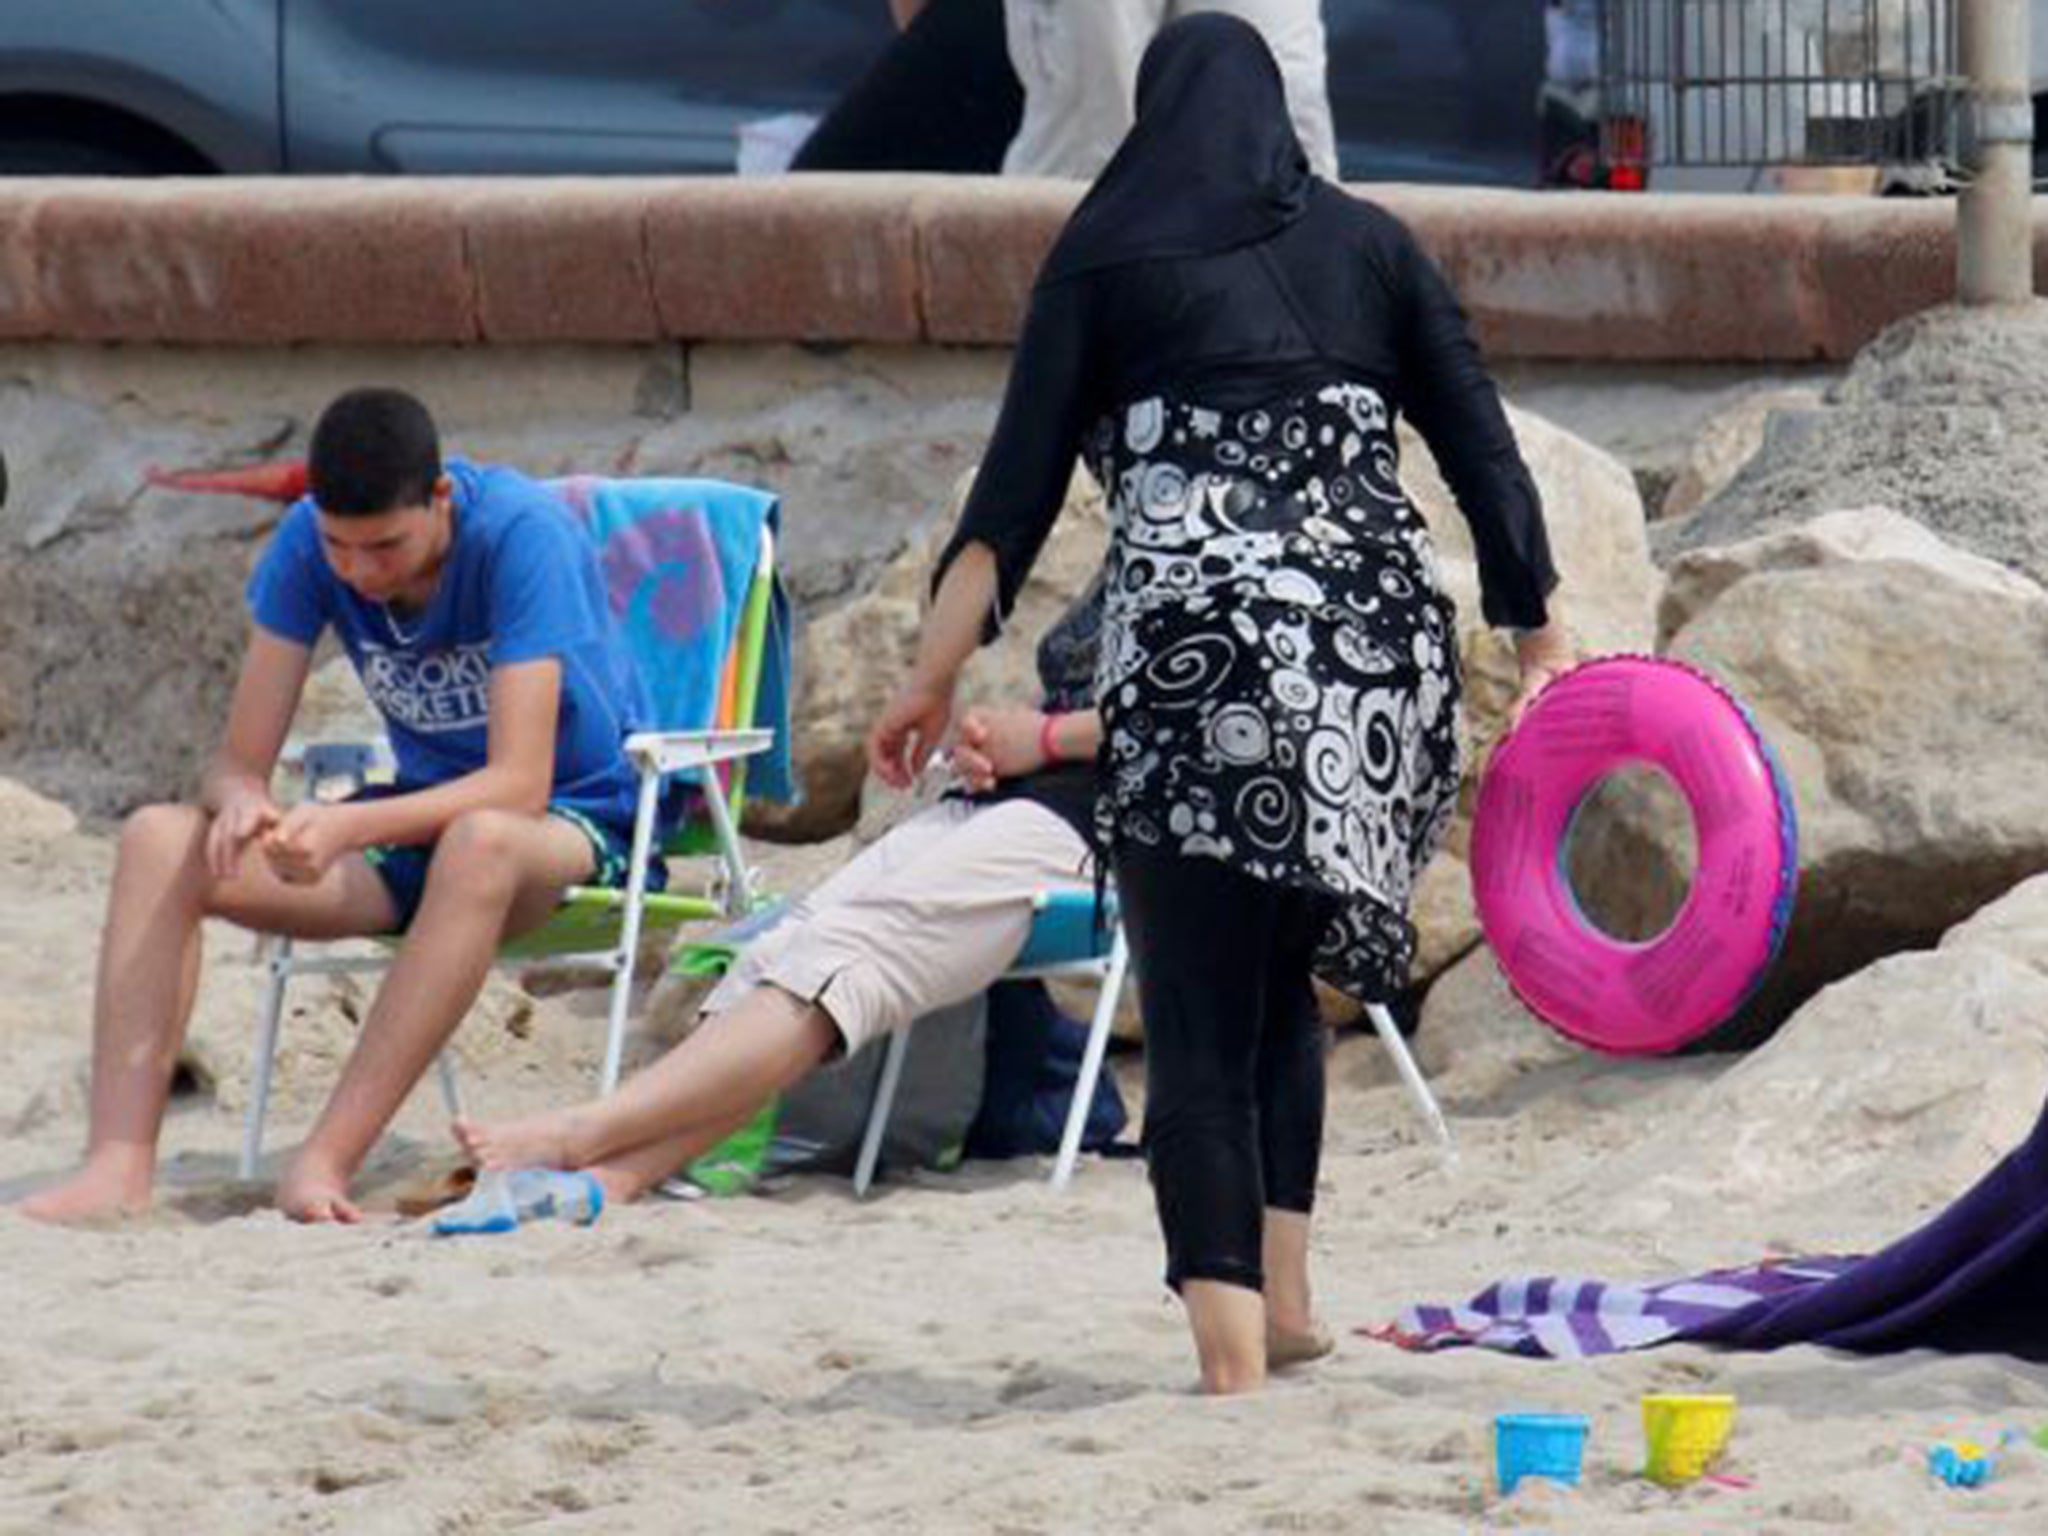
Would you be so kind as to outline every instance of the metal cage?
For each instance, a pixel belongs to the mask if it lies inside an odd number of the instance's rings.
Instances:
[[[1616,165],[1693,167],[1834,166],[1922,167],[1949,173],[1960,164],[1963,114],[1955,0],[1601,0],[1601,119],[1603,156]]]

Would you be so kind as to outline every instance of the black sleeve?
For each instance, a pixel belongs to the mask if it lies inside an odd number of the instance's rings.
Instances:
[[[1497,627],[1538,628],[1548,621],[1547,597],[1559,579],[1551,560],[1541,500],[1457,300],[1440,272],[1404,229],[1396,266],[1400,306],[1401,389],[1403,408],[1429,446],[1474,536],[1484,617]]]
[[[980,542],[994,550],[998,573],[998,603],[984,630],[984,644],[998,634],[1064,503],[1082,439],[1092,417],[1085,281],[1066,281],[1035,288],[1016,350],[997,423],[959,521],[938,558],[932,579],[934,591],[952,562],[969,543]]]

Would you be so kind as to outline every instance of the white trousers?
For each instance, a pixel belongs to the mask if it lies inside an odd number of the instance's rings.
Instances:
[[[1337,169],[1328,93],[1324,29],[1318,0],[1004,0],[1008,52],[1024,91],[1024,116],[1002,166],[1006,174],[1094,179],[1134,121],[1135,76],[1144,50],[1159,27],[1181,15],[1207,11],[1236,14],[1260,30],[1280,66],[1295,129],[1315,171],[1334,181]]]

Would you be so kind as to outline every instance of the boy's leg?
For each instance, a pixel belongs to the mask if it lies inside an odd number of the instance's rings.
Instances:
[[[205,842],[212,818],[198,807],[159,804],[134,812],[122,830],[99,956],[95,996],[90,1127],[86,1158],[76,1174],[23,1203],[26,1215],[52,1221],[81,1220],[144,1207],[153,1181],[157,1138],[175,1063],[189,1020],[199,972],[201,921],[208,916],[224,917],[253,928],[308,937],[340,937],[388,930],[396,916],[383,885],[360,857],[342,861],[314,886],[288,886],[251,850],[232,877],[218,881],[206,867]]]
[[[279,1204],[286,1214],[303,1221],[356,1220],[360,1213],[346,1200],[347,1181],[474,1001],[503,939],[544,922],[565,888],[591,876],[596,860],[585,832],[563,818],[480,810],[452,822],[435,847],[421,904],[325,1109],[279,1185]]]

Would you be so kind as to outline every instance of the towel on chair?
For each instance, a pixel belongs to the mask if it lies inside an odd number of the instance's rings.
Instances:
[[[780,501],[768,492],[712,480],[662,477],[611,478],[580,476],[549,482],[586,524],[597,547],[612,603],[647,682],[656,729],[703,729],[717,723],[726,662],[742,618],[764,527],[779,536]],[[771,591],[765,651],[753,719],[723,723],[772,729],[774,746],[748,760],[748,793],[785,804],[797,799],[790,749],[790,612],[779,577]]]

